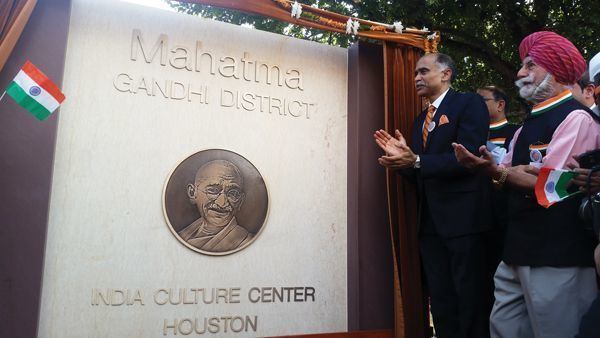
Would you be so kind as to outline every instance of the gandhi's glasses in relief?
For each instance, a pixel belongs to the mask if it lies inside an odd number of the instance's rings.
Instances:
[[[224,189],[220,186],[217,185],[213,186],[208,186],[202,190],[207,196],[210,200],[216,200],[222,193],[231,203],[236,203],[240,201],[243,195],[242,190],[236,187],[233,187]]]

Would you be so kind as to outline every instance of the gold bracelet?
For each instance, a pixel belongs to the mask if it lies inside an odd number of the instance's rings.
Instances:
[[[497,180],[493,178],[492,179],[493,184],[499,188],[502,188],[507,178],[509,170],[505,167],[502,167],[501,170],[501,175],[499,179]]]

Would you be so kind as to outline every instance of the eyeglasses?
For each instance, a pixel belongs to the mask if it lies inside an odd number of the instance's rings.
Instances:
[[[242,190],[236,187],[233,187],[226,190],[219,186],[207,186],[203,191],[207,196],[211,200],[216,200],[222,193],[227,198],[230,203],[236,203],[240,201],[243,196]]]

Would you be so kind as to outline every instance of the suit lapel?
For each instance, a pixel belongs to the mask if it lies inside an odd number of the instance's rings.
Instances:
[[[435,128],[429,132],[424,151],[426,149],[427,149],[432,141],[432,138],[435,137],[436,131],[439,124],[440,117],[443,115],[448,115],[448,111],[450,106],[449,102],[450,103],[455,93],[452,89],[449,89],[445,96],[440,105],[436,110],[433,120],[435,123]]]

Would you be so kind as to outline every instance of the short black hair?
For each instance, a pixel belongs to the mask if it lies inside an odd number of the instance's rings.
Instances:
[[[435,53],[436,57],[436,62],[446,68],[450,69],[452,73],[451,75],[450,82],[452,83],[455,79],[457,75],[457,71],[455,63],[452,58],[448,55],[441,53]]]
[[[584,88],[591,84],[594,84],[594,82],[590,80],[589,71],[590,70],[586,70],[581,77],[577,82],[577,83],[583,92]]]
[[[505,91],[500,88],[500,87],[492,85],[487,85],[489,86],[480,87],[479,90],[486,90],[491,92],[493,97],[495,101],[499,101],[502,100],[505,102],[504,111],[505,113],[509,111],[509,98],[505,92]]]

